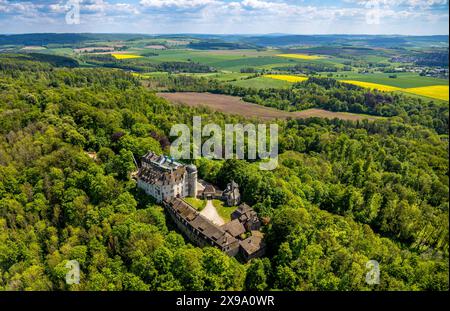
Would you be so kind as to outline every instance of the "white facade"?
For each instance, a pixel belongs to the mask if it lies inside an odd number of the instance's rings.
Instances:
[[[138,175],[138,187],[144,190],[149,195],[155,198],[157,202],[161,202],[164,200],[179,197],[181,198],[191,196],[196,198],[197,192],[197,168],[193,165],[185,166],[163,156],[158,156],[151,152],[142,158],[142,165]]]
[[[143,179],[138,179],[138,187],[142,189],[149,195],[155,198],[157,202],[161,202],[166,199],[177,197],[185,197],[189,196],[188,190],[189,188],[187,178],[183,178],[181,182],[173,184],[165,185],[156,184],[148,183],[142,180]]]

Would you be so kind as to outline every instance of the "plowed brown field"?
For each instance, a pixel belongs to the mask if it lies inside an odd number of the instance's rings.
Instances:
[[[174,103],[183,104],[194,107],[205,106],[217,111],[225,113],[235,114],[246,117],[254,117],[264,119],[276,119],[299,118],[319,117],[331,119],[336,118],[344,120],[361,120],[365,119],[374,120],[378,117],[339,112],[333,112],[320,109],[310,109],[294,112],[290,112],[245,102],[239,97],[217,94],[189,92],[177,92],[175,93],[157,93],[157,95]]]

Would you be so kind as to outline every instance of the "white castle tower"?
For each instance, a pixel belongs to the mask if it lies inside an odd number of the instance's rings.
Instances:
[[[198,192],[197,185],[197,174],[198,176],[197,168],[195,165],[191,164],[190,166],[189,164],[186,168],[188,175],[188,196],[191,197],[197,197],[197,190]]]

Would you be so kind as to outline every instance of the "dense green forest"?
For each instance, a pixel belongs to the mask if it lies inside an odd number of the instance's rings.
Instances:
[[[51,63],[11,56],[0,56],[0,289],[5,290],[321,290],[448,290],[449,261],[448,256],[448,108],[396,95],[383,95],[336,83],[331,80],[313,80],[294,86],[299,91],[292,94],[308,99],[295,108],[314,107],[350,111],[356,106],[364,112],[396,117],[369,122],[316,119],[280,121],[280,165],[275,171],[260,171],[256,162],[232,160],[223,161],[197,160],[200,177],[223,186],[232,178],[241,185],[243,199],[271,221],[264,229],[270,250],[266,257],[243,264],[214,248],[199,248],[192,245],[177,232],[162,208],[137,189],[129,174],[135,170],[133,155],[138,158],[148,150],[167,153],[170,140],[169,133],[172,125],[178,123],[191,124],[193,115],[201,115],[205,122],[226,123],[249,122],[238,117],[171,104],[158,97],[133,76],[118,69],[55,68]],[[80,285],[67,285],[65,281],[67,260],[78,260],[82,271]],[[381,284],[372,286],[365,283],[366,264],[370,259],[380,262]],[[277,98],[277,102],[290,101],[282,91],[242,90],[244,96],[258,96],[263,99]],[[198,80],[180,85],[179,78],[171,77],[170,86],[199,88]],[[340,106],[350,98],[355,100],[347,107]],[[234,88],[227,92],[237,95],[241,89]]]

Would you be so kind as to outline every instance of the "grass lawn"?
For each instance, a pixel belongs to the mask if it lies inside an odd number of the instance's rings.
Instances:
[[[213,200],[213,204],[216,209],[218,213],[222,218],[225,222],[227,222],[231,221],[231,213],[236,210],[237,207],[235,206],[229,207],[224,205],[226,204],[220,200]]]
[[[199,211],[201,211],[205,208],[206,204],[206,200],[202,200],[197,198],[187,197],[185,198],[183,198],[183,200],[192,206]]]

